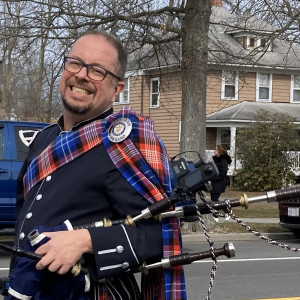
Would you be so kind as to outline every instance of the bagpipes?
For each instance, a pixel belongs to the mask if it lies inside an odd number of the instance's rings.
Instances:
[[[159,219],[163,218],[174,217],[183,218],[193,216],[197,217],[203,226],[202,214],[217,214],[215,213],[222,210],[227,214],[235,219],[235,217],[231,212],[231,208],[240,206],[248,208],[249,204],[264,201],[272,202],[285,201],[300,197],[300,185],[293,186],[268,192],[264,195],[253,197],[249,197],[245,194],[238,199],[214,202],[206,202],[202,196],[203,203],[197,204],[195,202],[195,195],[203,191],[209,189],[209,184],[218,174],[218,170],[213,162],[204,163],[201,158],[197,163],[192,165],[193,169],[192,171],[184,158],[172,162],[171,166],[176,180],[175,187],[170,197],[166,197],[160,201],[153,204],[141,211],[139,215],[133,217],[129,216],[125,219],[114,220],[104,219],[93,223],[77,226],[73,226],[73,230],[94,227],[105,227],[123,224],[133,226],[142,219],[155,218]],[[169,268],[174,266],[191,264],[192,262],[208,258],[212,258],[216,264],[216,258],[223,255],[230,258],[235,256],[235,249],[232,243],[228,241],[221,249],[215,249],[210,242],[210,250],[197,253],[184,253],[164,258],[155,263],[149,264],[144,263],[132,271],[147,273],[149,269],[158,268]],[[21,257],[26,257],[38,261],[43,257],[35,253],[18,247],[6,245],[0,243],[0,249],[14,254]],[[9,278],[0,280],[0,293],[6,296],[9,283]],[[82,272],[80,265],[76,264],[70,271],[75,276]],[[29,238],[39,234],[36,229],[29,234]],[[284,248],[300,252],[299,249],[293,249],[284,245]],[[212,287],[214,276],[211,276],[210,289]],[[180,202],[184,205],[174,206]],[[175,206],[175,210],[168,209]],[[194,204],[188,205],[191,200]],[[211,239],[207,238],[208,242]],[[205,233],[207,233],[204,226]]]

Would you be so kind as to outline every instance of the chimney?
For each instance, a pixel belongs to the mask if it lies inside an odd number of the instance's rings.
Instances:
[[[223,6],[222,1],[223,0],[211,0],[211,6],[214,7],[222,7]]]

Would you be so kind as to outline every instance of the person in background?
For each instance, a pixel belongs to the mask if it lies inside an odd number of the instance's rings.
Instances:
[[[210,191],[211,195],[211,200],[214,201],[218,201],[221,194],[225,192],[227,179],[228,165],[230,165],[232,161],[230,157],[227,153],[227,151],[225,147],[221,145],[217,145],[215,149],[215,155],[213,156],[213,160],[217,167],[219,172],[219,175],[215,179],[211,181],[212,186],[212,190]]]

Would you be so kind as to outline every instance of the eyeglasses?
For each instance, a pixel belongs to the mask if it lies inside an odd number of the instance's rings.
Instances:
[[[107,74],[108,74],[117,79],[120,81],[122,79],[113,73],[97,65],[93,64],[87,64],[78,59],[70,57],[64,57],[64,63],[63,61],[64,69],[72,74],[76,74],[80,72],[83,67],[87,67],[87,75],[91,80],[98,81],[103,81],[105,78]]]

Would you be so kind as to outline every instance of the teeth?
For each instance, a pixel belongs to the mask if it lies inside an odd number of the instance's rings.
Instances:
[[[87,90],[76,87],[73,87],[72,90],[79,93],[84,94],[89,94],[89,92]]]

